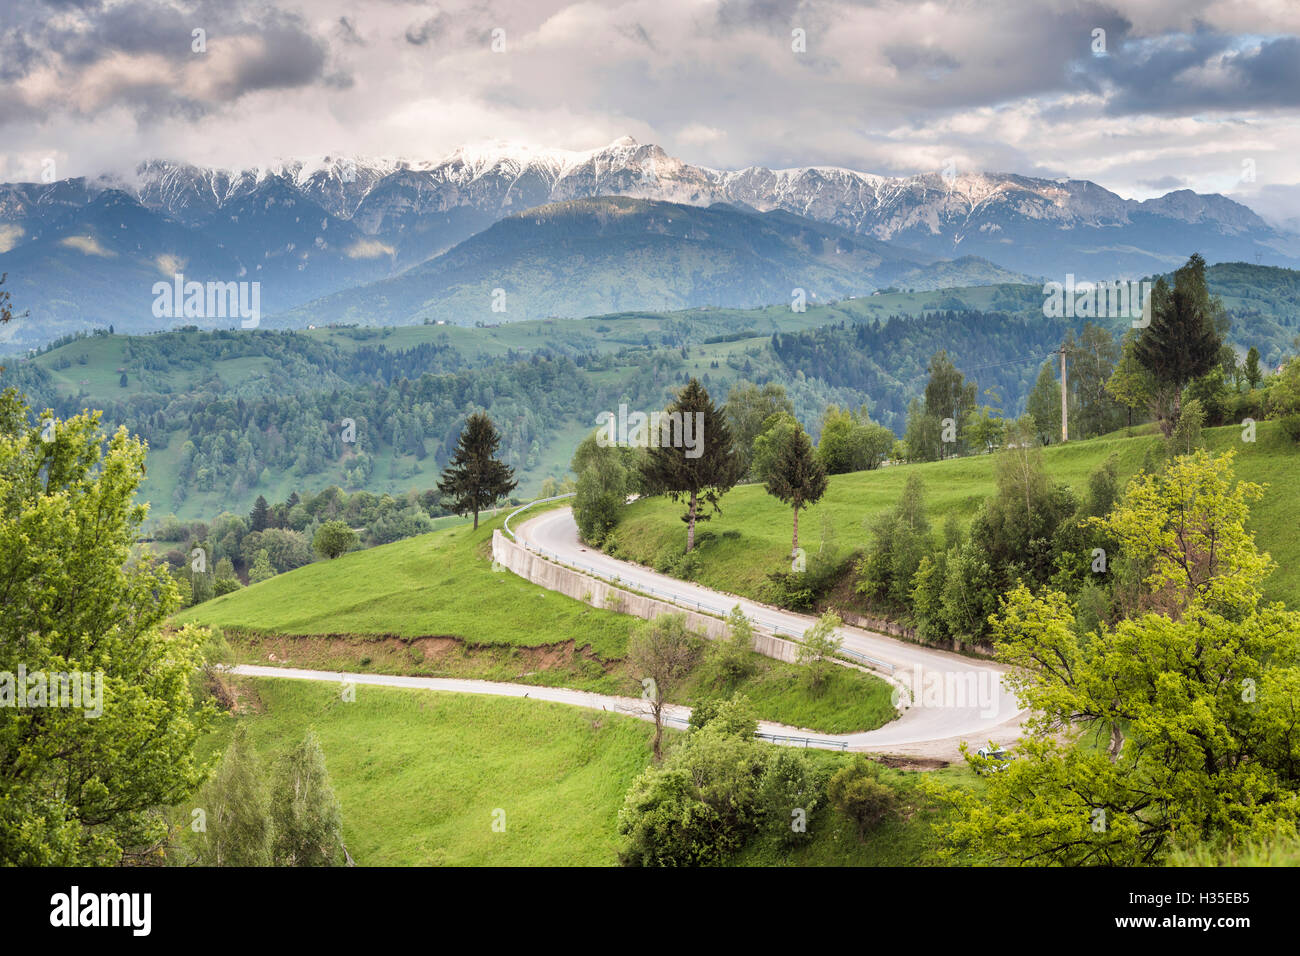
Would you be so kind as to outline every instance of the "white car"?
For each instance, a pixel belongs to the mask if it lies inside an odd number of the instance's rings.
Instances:
[[[976,752],[977,757],[993,760],[999,762],[987,768],[990,772],[997,772],[1006,769],[1014,757],[1003,748],[990,742],[987,746],[979,748]]]

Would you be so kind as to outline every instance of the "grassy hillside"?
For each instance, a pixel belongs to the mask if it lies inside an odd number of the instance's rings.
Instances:
[[[910,473],[924,478],[927,509],[933,526],[939,528],[951,513],[965,526],[995,489],[992,456],[975,456],[939,462],[913,464],[832,477],[822,502],[800,514],[801,545],[812,555],[826,533],[843,550],[850,551],[867,544],[871,519],[894,506]],[[1260,546],[1271,553],[1279,567],[1268,583],[1267,596],[1300,606],[1300,489],[1300,452],[1275,422],[1259,423],[1256,443],[1243,443],[1239,426],[1208,429],[1205,433],[1208,447],[1215,452],[1234,450],[1238,478],[1269,485],[1263,498],[1253,505],[1251,524]],[[768,572],[789,566],[791,511],[756,485],[736,487],[722,499],[722,511],[697,531],[699,570],[695,579],[706,585],[756,598]],[[1043,461],[1049,474],[1081,491],[1088,476],[1113,454],[1122,479],[1137,473],[1148,454],[1160,456],[1162,444],[1153,434],[1128,438],[1121,435],[1045,448]],[[653,566],[660,557],[684,549],[682,507],[665,499],[643,499],[631,504],[613,539],[617,555]]]
[[[639,720],[537,701],[359,686],[355,702],[344,703],[332,685],[290,680],[259,679],[240,682],[251,705],[243,717],[224,717],[204,746],[213,753],[224,747],[237,720],[245,724],[259,753],[268,761],[296,745],[308,728],[316,730],[342,811],[344,841],[358,865],[615,865],[617,814],[631,780],[650,762],[650,726]],[[810,843],[791,853],[757,837],[732,862],[737,865],[923,865],[937,862],[937,844],[929,824],[944,812],[921,792],[917,773],[885,769],[885,779],[899,790],[905,811],[860,841],[850,825],[827,805],[809,818]],[[962,766],[935,771],[934,777],[954,786],[979,786],[978,779]],[[849,758],[842,753],[808,752],[833,770]],[[493,811],[505,810],[506,832],[492,831]],[[679,733],[669,729],[668,744]]]
[[[637,697],[639,685],[623,660],[634,619],[555,594],[507,572],[492,571],[489,539],[501,516],[473,529],[461,526],[316,563],[182,611],[176,620],[216,627],[226,633],[236,660],[246,663],[275,663],[315,669],[462,677],[568,687]],[[752,676],[733,687],[714,684],[704,666],[671,699],[686,704],[739,691],[751,697],[761,718],[828,734],[873,729],[895,718],[887,683],[857,670],[836,669],[825,689],[814,695],[807,689],[802,668],[754,655]]]
[[[269,759],[292,748],[310,727],[319,735],[332,783],[342,807],[344,841],[358,865],[609,865],[615,863],[616,817],[628,785],[650,760],[648,726],[642,721],[544,702],[360,686],[354,702],[343,702],[335,685],[289,680],[258,680],[245,683],[256,703],[252,715],[223,719],[209,746],[223,747],[236,719],[244,721],[260,754]],[[505,810],[505,833],[492,831],[493,812]]]

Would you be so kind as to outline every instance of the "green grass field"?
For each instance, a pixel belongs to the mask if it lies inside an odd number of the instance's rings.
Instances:
[[[924,480],[927,511],[933,528],[940,529],[950,513],[965,527],[995,489],[993,456],[985,455],[906,465],[831,477],[824,500],[800,514],[800,543],[811,556],[820,548],[824,528],[846,553],[868,544],[870,521],[896,504],[908,475],[919,474]],[[1300,496],[1300,451],[1273,421],[1258,424],[1256,443],[1241,442],[1242,428],[1230,426],[1205,431],[1207,445],[1213,452],[1235,451],[1236,477],[1268,485],[1263,498],[1253,504],[1251,524],[1261,548],[1270,552],[1279,567],[1268,584],[1268,597],[1300,605]],[[707,586],[757,598],[769,571],[790,567],[791,511],[756,484],[734,488],[721,499],[722,512],[696,528],[700,567],[695,579]],[[1081,491],[1089,475],[1114,454],[1122,481],[1139,472],[1148,453],[1160,456],[1162,444],[1155,435],[1118,435],[1048,447],[1042,452],[1047,473]],[[681,553],[685,544],[681,506],[661,497],[632,502],[614,534],[616,555],[651,566],[663,552]]]
[[[268,761],[293,747],[311,727],[319,736],[334,789],[342,806],[344,842],[359,865],[613,865],[616,861],[616,815],[629,784],[650,760],[650,725],[634,719],[536,701],[358,686],[355,702],[344,702],[335,686],[300,681],[262,679],[246,682],[260,700],[260,712],[237,718],[224,717],[208,744],[213,750],[223,747],[236,720],[245,722],[259,754]],[[504,811],[505,832],[493,832],[494,811]]]
[[[241,681],[244,695],[253,705],[243,717],[223,717],[203,745],[209,755],[223,749],[236,722],[242,721],[266,764],[298,743],[309,728],[317,732],[342,810],[344,841],[358,865],[614,865],[617,861],[617,814],[631,781],[649,763],[651,726],[638,720],[545,702],[358,685],[355,702],[343,702],[336,686],[294,680],[250,679]],[[936,862],[937,843],[929,824],[944,812],[921,793],[916,773],[886,769],[885,779],[899,789],[904,811],[861,841],[846,820],[825,805],[809,819],[810,842],[791,853],[758,836],[731,862],[736,865],[920,865]],[[979,782],[965,767],[950,767],[932,774],[949,785],[976,786]],[[834,770],[849,757],[840,753],[808,751]],[[494,811],[504,811],[505,832],[493,831]],[[668,729],[669,744],[679,732]]]
[[[502,514],[481,524],[478,531],[461,526],[316,563],[185,610],[175,619],[215,627],[226,633],[236,662],[277,663],[307,668],[457,677],[562,686],[610,694],[639,696],[640,688],[623,659],[635,619],[550,592],[507,572],[493,572],[490,561],[490,535],[505,519]],[[807,688],[802,668],[754,655],[754,675],[733,688],[709,685],[704,667],[672,699],[692,706],[701,699],[737,692],[750,696],[761,718],[827,734],[873,729],[895,718],[888,683],[860,671],[836,668],[827,686],[815,695]]]

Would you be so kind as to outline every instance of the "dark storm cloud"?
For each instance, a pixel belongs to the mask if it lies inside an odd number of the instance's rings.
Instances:
[[[1300,40],[1295,37],[1270,38],[1245,47],[1234,37],[1203,33],[1194,35],[1164,38],[1127,45],[1097,65],[1097,88],[1108,90],[1107,111],[1112,114],[1141,113],[1190,113],[1208,110],[1243,110],[1300,106]]]
[[[0,41],[3,78],[13,84],[40,70],[55,70],[66,87],[74,89],[80,76],[115,57],[160,58],[179,71],[194,64],[196,55],[217,57],[223,40],[251,41],[225,47],[220,80],[209,84],[201,96],[178,89],[175,77],[159,76],[155,82],[128,75],[99,77],[93,108],[125,104],[145,118],[163,115],[201,115],[206,109],[258,90],[305,86],[324,80],[328,46],[310,33],[300,17],[254,3],[202,2],[182,6],[155,0],[133,0],[120,4],[45,0],[22,8],[18,21]],[[192,48],[194,30],[203,29],[209,52],[198,54]],[[76,16],[55,15],[75,10]]]

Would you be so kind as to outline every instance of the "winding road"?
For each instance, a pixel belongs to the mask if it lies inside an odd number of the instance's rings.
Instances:
[[[1018,738],[1023,711],[1002,679],[1006,669],[991,662],[914,644],[848,625],[839,630],[845,652],[864,661],[898,687],[895,697],[902,711],[898,719],[876,730],[842,735],[810,734],[855,750],[953,759],[962,740],[977,748],[989,740],[1006,745]],[[521,523],[515,531],[516,540],[525,547],[579,570],[687,608],[724,615],[737,603],[758,628],[778,634],[797,637],[816,621],[813,617],[772,607],[660,574],[648,568],[613,558],[580,542],[570,507],[548,511]]]

